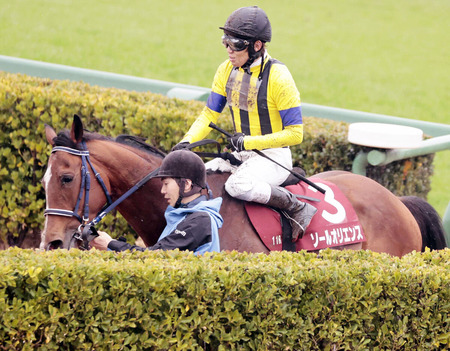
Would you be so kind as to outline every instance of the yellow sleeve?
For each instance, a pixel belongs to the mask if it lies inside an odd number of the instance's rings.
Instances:
[[[269,81],[269,90],[268,94],[270,94],[279,112],[301,106],[300,94],[293,78],[290,72],[286,66],[281,64],[274,64],[271,69]],[[296,121],[289,121],[289,124],[301,124],[301,114],[300,116],[300,120],[296,119]]]
[[[258,149],[259,150],[270,148],[276,148],[296,145],[301,143],[303,139],[303,125],[290,125],[292,126],[287,126],[281,131],[269,134],[258,136],[244,136],[244,146],[246,150]]]
[[[210,96],[209,97],[206,105],[199,116],[190,128],[181,141],[182,142],[186,141],[192,143],[204,139],[212,129],[208,126],[210,122],[216,123],[226,104],[226,83],[232,68],[231,61],[227,60],[218,67],[215,75]]]
[[[189,130],[185,135],[181,141],[182,142],[188,142],[192,143],[203,139],[207,136],[212,129],[208,126],[210,122],[216,123],[220,113],[213,111],[206,106],[205,106],[199,116],[191,126]]]

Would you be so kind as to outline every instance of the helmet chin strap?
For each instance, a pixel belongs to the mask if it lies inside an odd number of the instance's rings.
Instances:
[[[179,208],[181,204],[181,202],[184,196],[185,180],[186,179],[180,178],[176,178],[175,180],[177,183],[179,187],[179,196],[174,206],[174,208]]]
[[[200,192],[202,188],[196,184],[192,184],[192,189],[186,192],[184,191],[186,182],[186,179],[182,178],[175,179],[179,187],[179,196],[175,204],[174,208],[178,208],[181,206],[182,200],[184,197],[188,197],[195,194]]]
[[[258,77],[260,79],[261,79],[262,73],[262,69],[264,62],[264,54],[265,50],[264,47],[260,50],[256,52],[253,47],[254,43],[248,47],[249,57],[249,58],[245,64],[241,67],[247,74],[251,74],[250,70],[250,66],[260,57],[262,58],[261,62],[261,66],[260,73]]]

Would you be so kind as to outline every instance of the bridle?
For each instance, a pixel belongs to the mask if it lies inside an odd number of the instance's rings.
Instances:
[[[81,145],[83,149],[80,150],[62,146],[54,146],[51,153],[60,151],[81,157],[81,180],[80,191],[73,211],[63,209],[47,208],[44,212],[44,216],[51,215],[55,215],[69,217],[75,217],[81,223],[77,230],[73,235],[69,244],[69,249],[73,242],[76,240],[83,242],[79,249],[89,250],[89,242],[99,235],[94,226],[100,222],[106,215],[127,198],[141,187],[158,172],[158,168],[149,173],[136,184],[116,200],[113,202],[105,184],[101,176],[95,169],[90,161],[89,152],[85,141],[81,141]],[[89,221],[89,196],[91,181],[90,172],[87,165],[89,165],[98,182],[102,188],[106,197],[107,203],[92,221]],[[84,207],[81,217],[78,213],[83,193],[84,195]]]
[[[107,203],[104,208],[108,206],[112,203],[111,197],[102,178],[92,165],[85,141],[81,143],[83,150],[79,150],[62,146],[54,146],[51,152],[54,153],[60,151],[81,157],[81,182],[79,194],[74,208],[72,211],[63,209],[51,208],[47,208],[44,212],[44,216],[51,215],[55,215],[69,217],[75,217],[80,223],[77,232],[74,233],[71,240],[79,240],[83,241],[83,248],[87,249],[90,241],[94,239],[97,236],[94,228],[94,235],[90,235],[91,230],[84,230],[85,228],[92,229],[93,222],[89,222],[89,195],[91,184],[91,178],[88,166],[89,165],[96,178],[103,190],[106,197]],[[77,213],[84,193],[84,207],[81,216]]]

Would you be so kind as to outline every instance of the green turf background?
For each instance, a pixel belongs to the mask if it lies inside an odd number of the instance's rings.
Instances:
[[[273,25],[273,39],[268,48],[270,54],[285,63],[293,74],[304,102],[449,124],[450,79],[448,34],[450,30],[450,2],[446,0],[343,0],[291,1],[287,0],[250,2],[233,0],[223,1],[192,0],[188,1],[89,0],[0,0],[0,54],[48,62],[201,86],[209,88],[216,68],[227,56],[220,42],[221,31],[217,29],[237,7],[257,4],[266,11]],[[450,159],[448,150],[438,153],[429,201],[442,216],[450,198]]]

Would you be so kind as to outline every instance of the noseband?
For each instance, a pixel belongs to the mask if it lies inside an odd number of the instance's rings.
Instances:
[[[55,215],[69,217],[75,217],[80,223],[78,230],[73,236],[71,240],[79,240],[83,241],[83,249],[89,249],[89,242],[97,236],[95,229],[91,228],[93,222],[89,223],[89,195],[91,183],[90,170],[89,172],[88,165],[89,165],[97,180],[101,186],[105,194],[107,201],[105,208],[112,203],[111,197],[100,174],[96,171],[91,162],[85,141],[81,144],[84,150],[79,150],[61,146],[57,146],[52,149],[52,153],[59,151],[65,152],[77,156],[81,157],[82,162],[81,167],[81,181],[80,190],[74,210],[71,211],[62,209],[48,208],[44,211],[44,215]],[[77,213],[84,193],[84,206],[82,214],[82,217]]]

